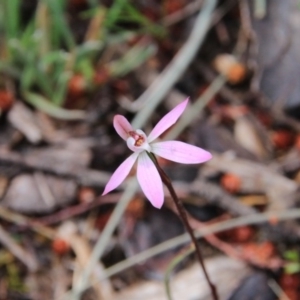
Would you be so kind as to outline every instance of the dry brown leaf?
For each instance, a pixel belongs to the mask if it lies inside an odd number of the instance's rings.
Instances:
[[[39,143],[42,139],[42,134],[40,129],[36,121],[34,113],[22,103],[20,102],[16,102],[8,114],[8,119],[12,125],[20,131],[31,143],[35,144]]]
[[[257,48],[257,73],[253,81],[253,88],[263,93],[273,102],[277,102],[280,106],[291,107],[300,104],[299,98],[300,90],[299,80],[300,76],[300,34],[299,36],[300,24],[299,20],[300,12],[299,5],[296,0],[287,0],[283,1],[278,0],[274,1],[269,1],[267,7],[267,14],[265,18],[261,19],[253,18],[252,24],[256,36]],[[252,6],[253,1],[249,1],[250,5]]]
[[[247,116],[241,116],[235,120],[234,131],[235,140],[242,146],[250,152],[254,154],[258,157],[262,159],[267,157],[267,151],[263,142],[256,128],[251,121]]]
[[[298,184],[294,181],[278,173],[273,169],[267,166],[247,160],[239,159],[229,153],[221,155],[214,153],[212,159],[206,163],[212,167],[224,172],[230,172],[239,176],[242,178],[242,182],[247,182],[254,186],[258,189],[265,192],[269,200],[270,205],[269,209],[279,210],[283,210],[294,205],[295,203],[294,195],[298,188]]]
[[[34,165],[39,166],[44,169],[48,168],[57,170],[58,172],[73,173],[86,167],[90,163],[91,157],[91,151],[86,147],[79,144],[74,145],[59,147],[51,147],[34,150],[32,150],[25,155],[24,156],[25,161],[30,165]]]
[[[77,185],[76,185],[75,181],[67,179],[62,179],[48,175],[44,175],[41,173],[36,173],[33,175],[25,174],[15,177],[8,188],[7,192],[2,201],[1,204],[18,212],[25,213],[47,213],[58,207],[65,205],[75,198]]]
[[[76,224],[70,221],[66,221],[58,228],[57,236],[67,241],[71,246],[76,256],[75,268],[73,276],[73,283],[76,284],[80,275],[82,274],[83,270],[87,265],[89,261],[91,254],[92,250],[88,240],[84,237],[78,234]],[[93,275],[93,282],[96,282],[91,286],[93,286],[98,296],[98,300],[107,300],[114,299],[113,294],[113,290],[109,280],[105,280],[101,282],[97,281],[98,274],[101,278],[103,275],[103,267],[99,261],[95,267],[95,271]]]

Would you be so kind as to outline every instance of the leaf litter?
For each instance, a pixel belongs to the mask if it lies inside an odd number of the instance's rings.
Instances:
[[[134,1],[134,5],[108,1],[101,5],[94,1],[69,1],[64,9],[65,19],[56,20],[68,29],[49,33],[54,46],[63,36],[66,41],[57,48],[60,52],[50,53],[41,63],[41,68],[56,59],[66,62],[64,71],[56,65],[35,77],[25,56],[19,57],[20,61],[8,60],[5,53],[0,52],[0,107],[1,111],[0,160],[0,230],[0,299],[61,299],[67,297],[88,263],[96,243],[128,185],[128,179],[111,195],[100,196],[113,171],[130,154],[114,132],[112,125],[114,115],[120,114],[135,122],[134,113],[146,109],[144,120],[151,116],[144,129],[147,133],[158,120],[188,96],[191,103],[186,119],[168,131],[166,136],[179,132],[175,138],[211,151],[214,159],[201,166],[179,166],[161,158],[159,162],[173,180],[175,189],[185,205],[193,228],[198,231],[240,216],[251,217],[263,213],[272,215],[264,223],[252,225],[248,224],[208,235],[200,240],[209,270],[222,299],[299,299],[299,225],[296,219],[281,221],[285,212],[297,211],[299,205],[300,133],[297,94],[298,44],[296,15],[300,13],[296,1],[266,2],[265,11],[256,12],[265,1],[223,1],[209,14],[208,1],[194,1],[166,0],[159,4],[155,1]],[[166,190],[164,209],[158,210],[151,207],[138,189],[105,247],[104,256],[96,263],[90,286],[82,295],[83,299],[167,299],[163,278],[168,266],[189,244],[173,247],[140,263],[133,263],[137,255],[184,233],[182,225],[174,210]],[[177,264],[170,284],[172,299],[209,298],[208,291],[193,283],[203,281],[192,255]],[[198,12],[207,20],[202,42],[188,44],[188,35],[195,29]],[[43,12],[43,7],[28,3],[19,7],[22,24],[29,24],[28,16]],[[179,55],[180,71],[174,78],[167,71],[178,64],[171,59],[186,47],[193,47],[190,57]],[[12,51],[18,51],[32,41],[29,26],[22,42]],[[7,39],[18,35],[12,19],[7,28]],[[122,267],[110,276],[105,275],[124,262],[132,262],[131,268]],[[153,89],[153,84],[159,79],[167,83],[163,89]],[[69,57],[74,42],[78,57]],[[41,31],[48,29],[40,20]],[[51,6],[44,11],[58,9],[63,8]],[[50,90],[56,96],[49,102]],[[16,69],[23,73],[23,77],[16,76]],[[44,76],[50,76],[48,88]]]

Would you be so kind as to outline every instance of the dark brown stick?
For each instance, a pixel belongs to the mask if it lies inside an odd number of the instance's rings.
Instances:
[[[185,209],[182,204],[182,202],[178,199],[177,195],[169,178],[165,172],[159,166],[155,157],[152,153],[149,153],[149,155],[152,160],[155,164],[163,182],[168,189],[172,198],[173,199],[179,214],[192,240],[195,247],[197,256],[201,266],[207,282],[211,290],[212,295],[214,300],[218,300],[219,299],[215,285],[212,283],[210,279],[204,263],[201,251],[199,245],[192,229],[188,221],[187,215]]]

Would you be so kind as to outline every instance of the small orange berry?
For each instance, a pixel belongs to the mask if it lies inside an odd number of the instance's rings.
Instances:
[[[75,74],[70,80],[68,86],[68,91],[71,96],[76,97],[82,96],[87,86],[86,81],[83,75],[79,74]]]
[[[145,202],[143,199],[139,198],[134,198],[128,205],[126,209],[126,214],[130,216],[133,216],[136,220],[136,218],[140,218],[143,216],[144,210]]]
[[[233,232],[234,237],[233,237],[236,242],[241,242],[241,243],[249,241],[253,236],[254,234],[254,229],[249,226],[240,226],[242,227],[237,227]]]
[[[245,66],[234,57],[233,55],[229,54],[220,54],[215,58],[214,62],[214,66],[217,71],[221,74],[224,75],[231,84],[237,84],[243,81],[245,78],[247,74],[247,70]]]
[[[86,204],[90,203],[95,200],[96,195],[94,190],[92,188],[88,187],[81,187],[78,193],[78,199],[80,203],[84,203]]]
[[[292,132],[289,131],[284,129],[282,129],[272,132],[271,137],[271,139],[275,147],[282,150],[289,148],[292,144],[294,140],[294,136]]]
[[[246,69],[244,65],[236,63],[238,64],[233,65],[228,72],[227,77],[229,82],[233,84],[237,84],[243,81],[246,76]]]
[[[10,92],[6,90],[0,90],[0,110],[2,111],[6,111],[10,109],[14,101],[14,95]]]
[[[53,240],[52,244],[52,248],[55,253],[59,255],[63,255],[70,251],[70,245],[64,239],[60,238],[57,238]]]
[[[274,245],[270,242],[267,241],[259,244],[253,243],[249,243],[245,245],[242,247],[243,253],[244,256],[249,259],[254,261],[258,264],[263,265],[275,255],[275,249]]]
[[[224,174],[221,179],[221,184],[225,190],[226,189],[228,192],[232,193],[236,193],[240,190],[241,186],[242,183],[241,178],[234,174],[228,173],[226,174]]]

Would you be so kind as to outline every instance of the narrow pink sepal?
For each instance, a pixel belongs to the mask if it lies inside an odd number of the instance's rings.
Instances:
[[[128,137],[128,133],[129,131],[133,131],[133,129],[131,125],[125,117],[121,115],[115,115],[113,120],[113,124],[116,131],[119,135],[120,137],[126,141]]]
[[[104,192],[101,194],[104,195],[108,193],[118,187],[125,179],[128,175],[134,164],[138,156],[138,153],[134,153],[128,157],[116,170],[113,174],[108,182],[105,187]]]
[[[177,141],[167,141],[161,142],[151,144],[151,148],[153,153],[164,158],[175,162],[187,164],[193,164],[202,163],[212,158],[212,154],[207,151],[200,148],[183,142]]]
[[[185,109],[189,100],[189,98],[187,98],[187,99],[178,105],[172,110],[163,117],[156,125],[151,132],[148,137],[148,142],[150,143],[153,141],[176,122],[181,115]]]
[[[137,172],[137,177],[140,185],[144,193],[153,206],[159,209],[162,207],[164,201],[164,197],[162,181],[160,176],[154,164],[148,156],[146,152],[144,152],[139,155],[138,161]]]

